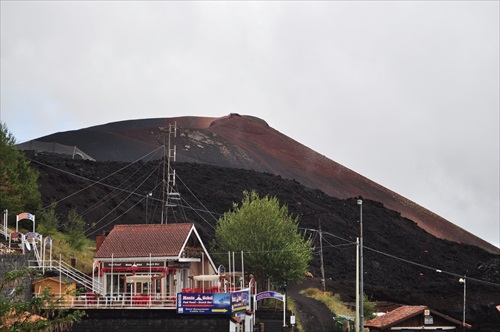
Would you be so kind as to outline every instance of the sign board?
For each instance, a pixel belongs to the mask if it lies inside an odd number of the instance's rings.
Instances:
[[[243,311],[248,308],[250,301],[250,295],[248,290],[229,293],[178,293],[177,298],[177,313],[182,314],[230,314]]]
[[[244,291],[239,291],[230,293],[231,295],[231,310],[233,313],[239,311],[246,310],[249,305],[249,301],[250,297],[248,289]]]
[[[188,269],[191,267],[191,263],[189,262],[182,262],[174,261],[170,261],[168,262],[168,266],[169,268],[182,269]]]
[[[110,267],[117,268],[150,268],[164,267],[164,262],[160,262],[156,261],[157,262],[142,261],[144,262],[112,262],[114,263],[108,262],[104,262],[104,267],[107,268],[112,268]]]
[[[425,325],[434,324],[433,320],[433,316],[427,315],[425,315],[424,318],[424,323]]]
[[[278,299],[276,300],[284,301],[284,295],[276,292],[270,291],[266,291],[255,295],[255,300],[258,301],[269,298]]]
[[[177,313],[182,314],[231,314],[231,293],[178,293],[177,298]]]

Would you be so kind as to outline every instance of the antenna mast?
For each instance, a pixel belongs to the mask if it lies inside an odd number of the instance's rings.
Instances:
[[[165,149],[165,134],[163,134],[163,167],[162,189],[162,201],[161,214],[161,218],[160,223],[163,224],[165,212],[166,212],[165,209],[166,206],[165,201],[166,185],[165,172],[165,160],[166,156]]]
[[[180,200],[180,196],[179,193],[174,192],[173,189],[175,186],[175,180],[176,176],[175,171],[171,169],[171,161],[176,162],[176,148],[175,144],[171,149],[171,138],[172,134],[176,139],[177,126],[176,128],[176,122],[174,122],[174,125],[169,124],[169,131],[167,165],[167,170],[166,193],[167,197],[163,204],[165,209],[165,219],[162,218],[162,223],[168,224],[168,207],[174,207],[177,205],[170,203],[170,200]],[[165,177],[164,179],[164,190],[165,188]],[[164,172],[165,170],[165,165],[164,166]],[[165,158],[163,162],[165,163]]]

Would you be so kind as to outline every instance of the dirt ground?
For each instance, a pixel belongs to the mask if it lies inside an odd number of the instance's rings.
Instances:
[[[292,298],[296,305],[297,311],[295,314],[300,322],[305,332],[332,332],[334,324],[333,315],[326,305],[319,301],[300,294],[300,291],[309,287],[314,287],[318,288],[320,281],[318,278],[305,280],[303,284],[290,286],[287,290],[287,296]]]
[[[420,228],[412,221],[402,217],[398,212],[387,209],[381,203],[365,199],[363,205],[365,292],[372,301],[386,301],[401,304],[425,305],[461,321],[463,300],[463,284],[458,282],[459,277],[467,274],[467,322],[472,323],[476,331],[500,331],[500,313],[494,307],[500,303],[500,257],[473,246],[438,239]],[[231,209],[233,202],[241,202],[243,190],[255,190],[261,195],[277,196],[281,204],[286,204],[291,214],[298,218],[300,229],[318,229],[321,221],[325,271],[329,291],[340,294],[344,301],[353,303],[355,290],[355,240],[359,233],[359,208],[356,203],[357,197],[342,199],[331,197],[318,190],[309,189],[294,181],[286,180],[278,176],[249,170],[233,169],[190,163],[176,163],[177,189],[183,199],[183,203],[167,213],[169,222],[194,222],[204,242],[210,244],[219,215]],[[44,206],[57,202],[57,211],[63,224],[69,211],[74,206],[87,223],[87,235],[91,238],[109,231],[114,224],[159,223],[161,195],[157,186],[162,177],[157,160],[146,163],[97,162],[65,159],[53,156],[40,154],[33,158],[32,165],[38,169]],[[305,319],[307,325],[324,319],[326,325],[332,318],[292,292],[301,304],[300,320]],[[316,252],[310,266],[313,275],[318,277],[320,269],[318,231],[306,231],[314,240]]]

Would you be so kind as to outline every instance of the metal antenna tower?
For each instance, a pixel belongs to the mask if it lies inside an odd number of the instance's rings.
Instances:
[[[175,139],[176,137],[177,127],[175,122],[173,126],[169,123],[169,131],[167,163],[167,170],[166,193],[166,202],[164,203],[166,212],[165,215],[165,224],[169,223],[168,222],[168,207],[174,207],[178,204],[172,203],[172,201],[180,201],[180,194],[174,191],[176,175],[174,170],[171,169],[171,161],[176,162],[176,145],[174,145],[172,149],[171,144],[171,140],[172,134]],[[162,225],[163,223],[163,217],[162,219]]]

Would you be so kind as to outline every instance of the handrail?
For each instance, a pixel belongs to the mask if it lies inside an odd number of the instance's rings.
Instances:
[[[70,265],[62,261],[58,261],[53,259],[49,260],[44,260],[45,257],[42,257],[43,252],[43,243],[40,239],[40,247],[42,251],[42,255],[40,252],[36,243],[37,239],[31,242],[32,250],[37,261],[29,261],[28,264],[29,268],[43,269],[42,271],[54,269],[58,271],[65,276],[81,284],[86,288],[94,291],[98,293],[103,293],[104,289],[101,282],[92,278]],[[0,227],[0,233],[4,235],[6,234],[10,237],[13,232],[10,228],[5,229],[4,227]]]
[[[31,246],[35,255],[36,258],[39,264],[40,266],[41,264],[39,263],[41,263],[43,259],[42,258],[40,255],[40,254],[37,247],[36,242],[32,242],[32,246]],[[42,243],[41,245],[43,245]]]
[[[74,308],[79,309],[100,308],[98,309],[106,308],[110,309],[129,308],[143,309],[146,308],[168,308],[172,309],[176,308],[176,296],[160,296],[157,294],[134,295],[126,294],[120,294],[112,296],[105,296],[89,292],[81,295],[75,295],[63,293],[52,293],[53,298],[57,298],[52,303],[55,307]],[[34,296],[41,296],[35,293]]]
[[[5,229],[3,226],[2,224],[1,230],[2,231],[0,231],[3,236],[6,237],[4,236],[10,237],[10,235],[15,231],[13,231],[9,228],[6,229],[8,231],[6,232],[4,231]]]
[[[66,263],[62,261],[52,260],[52,265],[46,265],[46,262],[51,262],[46,260],[41,262],[30,261],[29,267],[32,268],[45,269],[43,270],[53,269],[59,272],[65,276],[84,286],[86,289],[93,290],[98,293],[103,293],[103,288],[102,283],[90,277],[77,269]],[[35,266],[30,263],[37,263]]]

